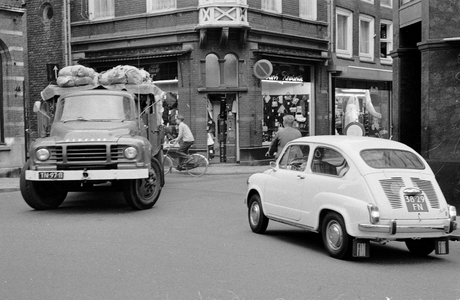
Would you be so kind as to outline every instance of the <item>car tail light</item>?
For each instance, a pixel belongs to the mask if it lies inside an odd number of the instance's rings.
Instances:
[[[456,218],[457,214],[455,206],[449,206],[449,216],[451,221],[456,221]]]
[[[368,204],[368,209],[370,218],[370,222],[373,224],[379,223],[380,215],[378,207],[372,204]]]

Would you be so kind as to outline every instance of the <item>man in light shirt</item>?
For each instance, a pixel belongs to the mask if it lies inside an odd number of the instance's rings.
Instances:
[[[176,152],[179,158],[179,164],[177,168],[179,170],[183,169],[182,165],[189,157],[188,153],[189,149],[194,143],[194,137],[190,129],[184,122],[184,117],[180,114],[176,116],[176,121],[178,125],[179,130],[177,138],[175,144],[179,143],[179,148]]]

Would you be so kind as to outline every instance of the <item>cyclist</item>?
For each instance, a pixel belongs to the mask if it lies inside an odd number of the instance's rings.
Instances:
[[[179,148],[176,153],[179,159],[179,164],[176,169],[180,171],[184,169],[183,164],[191,158],[188,154],[189,149],[194,143],[194,137],[190,129],[184,122],[184,117],[180,114],[176,116],[176,121],[178,125],[179,131],[177,139],[175,141],[174,145],[179,144]]]

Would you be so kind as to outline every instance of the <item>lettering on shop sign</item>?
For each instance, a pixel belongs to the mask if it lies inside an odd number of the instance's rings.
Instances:
[[[274,74],[268,77],[267,76],[267,80],[278,81],[284,81],[299,82],[303,82],[303,77],[299,75],[299,76],[292,75],[286,74],[284,71],[281,75],[277,74]]]

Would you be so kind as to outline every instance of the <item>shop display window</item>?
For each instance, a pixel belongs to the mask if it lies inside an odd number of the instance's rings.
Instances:
[[[381,90],[372,87],[368,89],[348,88],[335,88],[335,133],[341,135],[369,136],[388,139],[390,136],[390,92],[387,90]]]

